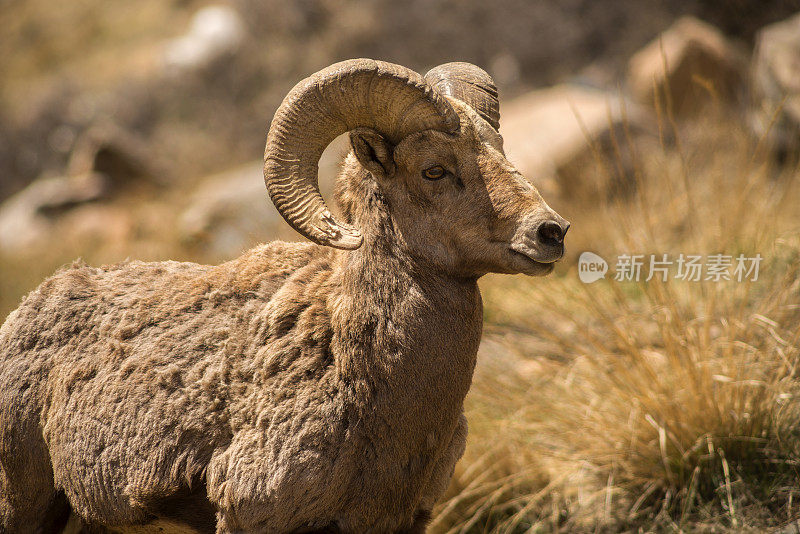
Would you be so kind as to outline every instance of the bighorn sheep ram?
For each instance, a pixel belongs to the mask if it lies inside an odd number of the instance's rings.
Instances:
[[[567,225],[505,158],[499,133],[499,104],[493,80],[480,68],[463,62],[440,65],[424,77],[399,65],[359,58],[332,65],[297,84],[277,110],[267,138],[264,175],[270,197],[288,224],[315,243],[269,242],[217,267],[175,262],[128,262],[96,269],[79,263],[62,270],[30,293],[0,328],[0,532],[57,532],[71,511],[90,529],[123,532],[422,532],[464,449],[467,430],[462,404],[471,382],[482,326],[482,305],[477,279],[488,272],[545,275],[562,256]],[[337,182],[336,195],[345,223],[333,218],[319,192],[316,164],[326,145],[346,131],[352,144]]]

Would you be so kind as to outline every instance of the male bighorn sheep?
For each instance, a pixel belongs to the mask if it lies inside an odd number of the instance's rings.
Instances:
[[[0,532],[55,532],[71,510],[91,528],[127,532],[167,531],[186,532],[422,532],[464,449],[467,428],[462,404],[470,385],[482,328],[482,303],[476,280],[487,272],[545,275],[562,255],[567,224],[505,158],[500,135],[498,94],[490,77],[477,66],[461,63],[444,64],[423,76],[397,65],[362,58],[335,64],[298,83],[277,110],[267,138],[264,175],[270,197],[288,223],[314,243],[269,242],[217,267],[175,262],[131,262],[97,269],[79,263],[64,269],[31,292],[0,328]],[[336,195],[345,223],[332,216],[319,193],[316,164],[326,144],[348,131],[352,147],[338,179]]]

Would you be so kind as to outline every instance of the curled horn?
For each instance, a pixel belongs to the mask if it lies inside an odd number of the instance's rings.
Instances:
[[[425,75],[425,79],[442,95],[450,96],[462,101],[468,105],[493,127],[498,132],[500,120],[498,92],[493,80],[484,70],[470,63],[460,62],[453,62],[440,65],[432,69]]]
[[[316,243],[343,249],[356,249],[362,244],[362,236],[359,230],[336,220],[329,211],[319,191],[318,180],[318,161],[327,145],[339,135],[358,127],[369,127],[379,132],[394,144],[413,132],[429,129],[455,133],[459,127],[459,116],[444,97],[430,86],[421,75],[402,66],[368,59],[354,59],[331,65],[300,82],[290,91],[276,112],[269,131],[265,151],[264,178],[269,195],[281,215],[295,230]]]

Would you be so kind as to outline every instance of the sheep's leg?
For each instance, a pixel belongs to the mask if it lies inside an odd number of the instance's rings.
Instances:
[[[446,448],[444,448],[434,468],[430,478],[423,492],[419,510],[432,510],[437,501],[441,498],[449,485],[456,464],[463,454],[466,446],[467,428],[467,420],[462,413]]]
[[[298,534],[318,531],[302,527],[311,523],[324,524],[334,519],[319,516],[318,502],[325,497],[331,497],[325,493],[330,486],[318,483],[307,485],[310,472],[321,472],[320,466],[312,460],[310,465],[299,462],[293,463],[291,468],[274,475],[275,471],[269,464],[270,450],[253,438],[251,433],[240,431],[224,452],[212,458],[206,469],[207,493],[210,503],[217,508],[217,534],[260,534],[277,532]],[[339,532],[335,524],[322,528],[321,532]]]
[[[49,453],[41,433],[37,411],[21,409],[35,403],[29,388],[17,388],[15,383],[5,380],[5,390],[0,393],[0,533],[15,534],[56,532],[65,524],[69,515],[69,506],[63,494],[55,490]]]
[[[448,445],[444,449],[435,466],[430,479],[423,492],[423,496],[413,524],[407,529],[398,534],[424,534],[431,519],[431,510],[444,493],[452,477],[455,465],[462,455],[465,449],[467,430],[467,421],[462,412]]]
[[[64,495],[55,491],[51,479],[49,484],[43,482],[41,474],[32,473],[27,477],[12,477],[4,466],[0,464],[0,533],[5,534],[47,533],[60,531],[68,519],[70,508]]]

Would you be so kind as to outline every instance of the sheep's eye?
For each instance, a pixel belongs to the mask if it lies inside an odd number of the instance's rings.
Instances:
[[[428,180],[438,180],[445,176],[446,172],[444,168],[437,165],[424,170],[422,173],[423,177]]]

